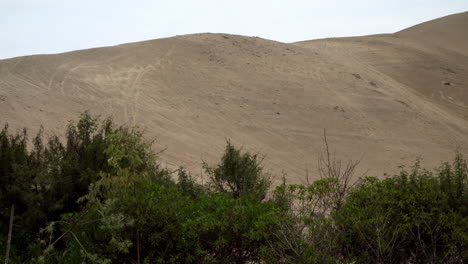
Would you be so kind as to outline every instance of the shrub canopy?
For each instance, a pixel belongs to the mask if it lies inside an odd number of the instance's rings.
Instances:
[[[320,179],[307,184],[289,184],[285,181],[272,191],[270,177],[263,170],[259,156],[235,147],[228,141],[220,162],[214,166],[202,164],[210,180],[203,184],[182,168],[172,171],[159,167],[157,156],[138,128],[118,127],[110,119],[100,120],[84,112],[77,123],[70,122],[66,129],[64,143],[55,136],[45,139],[41,130],[29,143],[27,130],[13,134],[6,125],[0,134],[0,255],[5,253],[11,205],[16,205],[9,263],[365,263],[466,263],[468,251],[468,168],[463,156],[457,152],[453,163],[445,163],[433,171],[422,169],[417,161],[409,170],[402,169],[399,174],[382,179],[367,176],[361,179],[351,179],[358,162],[343,164],[328,152],[319,164]]]

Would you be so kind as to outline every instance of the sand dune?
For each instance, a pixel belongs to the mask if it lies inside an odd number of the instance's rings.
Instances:
[[[14,128],[26,127],[36,128],[42,124],[50,129],[47,133],[59,133],[68,120],[75,119],[79,113],[88,109],[103,116],[112,115],[118,122],[143,127],[148,137],[157,139],[155,149],[168,148],[161,156],[161,163],[171,167],[184,165],[194,173],[199,173],[201,160],[215,162],[222,152],[226,138],[250,151],[267,154],[264,165],[277,175],[284,170],[292,182],[300,182],[308,168],[313,176],[318,155],[323,146],[322,135],[325,128],[330,142],[343,159],[363,158],[360,171],[368,170],[369,174],[380,175],[384,172],[394,172],[397,166],[411,161],[421,155],[428,166],[450,159],[456,147],[466,154],[468,149],[468,27],[468,13],[462,13],[427,22],[394,34],[285,43],[258,38],[224,34],[197,34],[52,55],[26,56],[0,61],[0,121],[7,122]]]

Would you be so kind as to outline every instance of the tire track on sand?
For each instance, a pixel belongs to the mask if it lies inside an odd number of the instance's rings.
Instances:
[[[153,65],[148,65],[143,69],[138,72],[129,89],[130,94],[129,99],[129,104],[131,104],[126,106],[125,109],[125,119],[128,120],[128,113],[129,109],[130,111],[132,126],[135,126],[136,124],[138,99],[141,91],[137,88],[140,81],[143,76],[149,71],[153,69],[154,70],[155,69]]]
[[[143,76],[151,70],[156,70],[155,64],[161,68],[164,68],[164,64],[160,63],[164,60],[168,63],[170,63],[170,59],[166,59],[171,56],[175,47],[172,45],[170,49],[153,64],[149,64],[137,73],[137,75],[130,86],[128,90],[128,99],[129,97],[128,103],[124,110],[124,114],[125,120],[128,120],[129,111],[131,118],[132,126],[136,126],[137,110],[138,101],[141,91],[138,86]]]

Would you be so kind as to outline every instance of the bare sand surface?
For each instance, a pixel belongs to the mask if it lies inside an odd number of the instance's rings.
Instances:
[[[330,145],[341,159],[361,159],[360,172],[378,176],[396,172],[399,165],[412,163],[419,156],[423,158],[423,164],[431,168],[440,162],[450,160],[456,149],[468,154],[468,13],[461,13],[421,24],[393,34],[358,37],[315,40],[295,43],[282,43],[260,38],[225,34],[196,34],[58,54],[26,56],[0,61],[0,123],[8,122],[13,130],[26,127],[36,130],[41,125],[47,128],[47,134],[62,133],[68,120],[76,120],[80,112],[87,110],[103,116],[111,116],[120,124],[138,126],[146,131],[147,138],[156,139],[155,150],[167,148],[160,156],[160,163],[171,168],[183,165],[194,174],[200,174],[202,160],[212,163],[216,162],[222,153],[227,139],[249,151],[265,154],[264,167],[279,178],[283,170],[290,182],[302,182],[308,169],[312,178],[316,177],[317,158],[323,149],[322,130],[326,129]]]

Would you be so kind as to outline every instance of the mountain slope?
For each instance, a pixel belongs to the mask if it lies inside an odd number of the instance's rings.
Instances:
[[[423,44],[424,43],[431,46],[436,46],[441,49],[451,50],[468,57],[468,35],[466,26],[468,25],[468,12],[464,12],[464,13],[452,15],[438,19],[432,20],[409,28],[396,33],[396,35],[415,40]]]
[[[307,48],[324,50],[330,56],[340,57],[343,62],[349,61],[356,62],[362,66],[380,72],[406,86],[413,91],[449,111],[456,114],[468,121],[468,55],[468,12],[458,14],[427,22],[393,34],[350,38],[332,39],[300,42],[295,44]]]
[[[301,181],[307,169],[314,171],[317,158],[323,146],[323,130],[326,129],[330,143],[344,159],[363,158],[361,168],[379,176],[383,172],[393,172],[397,166],[422,154],[428,165],[446,159],[457,147],[462,151],[468,150],[468,62],[463,55],[468,46],[448,43],[443,47],[420,40],[414,32],[418,27],[390,35],[318,40],[287,44],[258,38],[221,34],[197,34],[52,55],[27,56],[0,61],[0,121],[7,122],[14,128],[25,126],[36,128],[41,124],[50,129],[49,133],[57,132],[71,119],[75,119],[78,113],[88,109],[95,113],[113,116],[118,122],[143,127],[148,137],[157,139],[156,149],[167,148],[161,155],[162,163],[172,167],[183,165],[199,174],[201,159],[214,163],[221,153],[227,138],[249,150],[267,154],[264,165],[278,175],[284,169],[291,181]],[[462,18],[458,24],[449,26],[463,29],[468,27]]]

